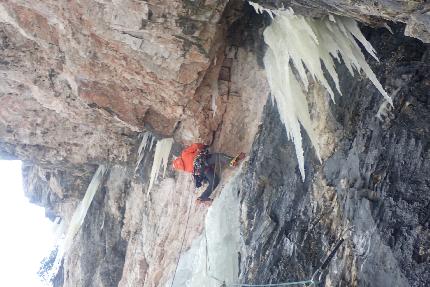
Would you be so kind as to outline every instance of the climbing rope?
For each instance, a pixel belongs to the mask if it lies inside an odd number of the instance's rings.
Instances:
[[[171,282],[170,287],[172,287],[175,279],[179,263],[180,257],[183,247],[187,232],[190,215],[193,196],[191,196],[188,208],[188,211],[186,225],[184,234],[182,239],[181,246],[179,252],[178,258],[176,263],[174,275]],[[207,243],[206,228],[203,230],[205,231],[206,247],[206,271],[208,275],[207,262],[208,257],[207,254],[208,254]],[[213,179],[211,195],[213,193],[214,189],[215,176],[216,162],[215,165],[213,172]],[[211,277],[215,280],[222,282],[222,281],[213,276],[209,275]],[[187,189],[188,190],[190,189],[191,183],[189,183]],[[220,167],[220,160],[218,156],[218,164]]]
[[[335,245],[335,246],[330,253],[323,262],[319,268],[315,271],[310,280],[299,281],[291,282],[280,283],[258,284],[253,284],[231,283],[228,284],[213,276],[208,273],[207,263],[208,261],[208,255],[207,242],[206,231],[205,229],[206,245],[206,274],[213,279],[217,281],[221,284],[220,287],[259,287],[292,286],[296,285],[312,286],[316,286],[317,283],[321,281],[321,276],[322,278],[323,273],[328,266],[333,257],[344,241],[344,238],[340,238]]]
[[[213,196],[213,192],[215,188],[214,189],[215,181],[217,165],[218,162],[219,165],[219,155],[217,158],[217,162],[216,161],[215,163],[213,169],[212,167],[213,171],[212,178],[212,184],[209,180],[208,183],[209,184],[211,184],[211,193],[212,194],[209,194]],[[205,232],[206,234],[206,229]]]
[[[213,182],[212,186],[211,195],[213,195],[214,187],[215,183],[216,171],[220,175],[218,179],[219,183],[221,183],[221,176],[223,169],[223,165],[221,164],[221,160],[220,158],[221,156],[226,157],[220,153],[217,153],[216,161],[214,165],[213,172]],[[229,161],[233,160],[234,157],[227,156]],[[225,164],[224,167],[225,169]]]
[[[311,280],[300,281],[283,283],[267,284],[244,284],[236,283],[226,284],[225,282],[211,274],[208,267],[209,259],[208,246],[208,242],[206,228],[204,228],[205,244],[205,252],[206,258],[205,263],[206,275],[221,284],[221,286],[219,287],[234,287],[238,286],[241,287],[268,287],[283,286],[306,285],[311,284],[308,286],[310,286],[316,283],[315,281]],[[219,156],[218,154],[217,159],[217,160],[213,169],[213,179],[215,182],[215,178],[217,167],[221,170],[221,165]],[[212,184],[212,194],[214,189]]]
[[[222,170],[220,160],[220,154],[217,155],[217,160],[214,167],[213,176],[212,190],[211,195],[213,194],[215,182],[217,168],[218,168],[218,172],[221,176],[221,168]],[[221,182],[221,178],[218,178],[219,183]]]
[[[190,201],[188,207],[188,211],[186,224],[184,234],[182,239],[180,248],[176,264],[174,275],[171,282],[170,287],[172,287],[174,282],[178,267],[183,247],[187,232],[190,215],[192,202],[193,200],[193,195],[190,196]],[[189,183],[187,188],[187,192],[188,191],[190,187],[190,183]]]
[[[343,232],[341,237],[335,245],[333,249],[321,265],[313,274],[311,279],[309,280],[298,281],[281,283],[257,284],[227,283],[223,281],[211,274],[210,274],[208,266],[209,259],[208,246],[208,242],[206,228],[204,228],[205,244],[205,252],[206,258],[205,263],[206,275],[221,284],[220,287],[269,287],[292,286],[296,286],[300,285],[307,286],[316,286],[317,283],[321,281],[322,274],[328,266],[330,262],[341,245],[344,241],[343,235],[346,231]],[[218,156],[213,169],[213,181],[215,181],[216,170],[218,165],[220,169],[220,165],[221,167],[219,156]],[[179,261],[179,257],[178,260],[174,276],[170,287],[172,287],[176,273]],[[185,233],[187,230],[189,215],[188,215]],[[212,195],[215,186],[212,185]],[[183,242],[185,238],[185,234],[184,234]],[[181,252],[183,243],[182,241]]]
[[[208,241],[207,237],[206,228],[204,229],[205,243],[205,252],[206,258],[205,263],[206,275],[221,284],[220,287],[237,287],[235,286],[242,287],[267,287],[284,286],[305,285],[311,286],[316,283],[314,280],[309,280],[292,282],[282,283],[260,284],[246,284],[236,283],[226,284],[225,282],[211,274],[208,267],[209,260],[208,245]],[[321,268],[317,269],[320,270]],[[328,259],[329,260],[332,258]]]

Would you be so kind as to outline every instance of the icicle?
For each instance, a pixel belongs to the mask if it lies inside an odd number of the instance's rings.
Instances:
[[[151,142],[149,148],[149,150],[151,150],[154,144],[155,140],[154,136],[153,138],[152,136]]]
[[[84,221],[85,217],[94,197],[94,196],[100,185],[102,181],[104,175],[106,171],[106,166],[100,165],[93,177],[88,187],[84,197],[78,206],[73,214],[65,237],[62,243],[60,244],[58,252],[51,270],[51,275],[54,276],[58,271],[62,260],[65,254],[67,253],[71,246],[75,237]]]
[[[273,10],[265,8],[259,4],[257,3],[251,2],[253,1],[248,1],[249,3],[254,9],[257,13],[262,14],[264,12],[268,13],[271,18],[273,19],[276,14],[276,10]]]
[[[143,134],[141,143],[138,150],[138,155],[140,156],[142,152],[145,148],[147,146],[148,140],[150,136],[150,134],[146,132],[146,133]]]
[[[218,79],[216,79],[212,84],[212,89],[211,104],[211,108],[213,112],[213,117],[215,117],[217,109],[217,105],[216,103],[217,99],[219,96],[219,92]]]
[[[341,58],[351,74],[354,75],[354,69],[363,72],[380,92],[388,103],[392,106],[392,100],[385,91],[368,64],[356,40],[360,42],[369,54],[378,60],[375,50],[362,34],[356,22],[351,19],[331,15],[327,18],[318,20],[293,14],[292,10],[286,11],[278,10],[272,14],[277,15],[272,24],[264,32],[264,38],[269,48],[266,53],[264,60],[267,75],[273,97],[276,101],[281,120],[286,128],[288,136],[294,143],[300,171],[303,181],[305,177],[302,141],[300,125],[304,128],[309,137],[319,159],[320,158],[317,138],[313,130],[306,96],[309,84],[308,77],[321,83],[329,93],[334,102],[334,92],[324,74],[322,62],[335,85],[337,91],[341,94],[340,85],[333,58],[339,61]],[[267,12],[264,8],[251,4],[258,13]],[[298,75],[294,75],[291,65],[295,67]]]
[[[136,163],[135,172],[137,171],[142,160],[145,154],[144,151],[146,148],[148,144],[148,141],[151,136],[150,133],[147,132],[143,134],[141,143],[138,150],[138,158]],[[151,145],[150,150],[152,146],[152,138],[151,143]]]
[[[394,33],[390,26],[386,23],[384,23],[384,27],[392,34],[394,34]]]
[[[163,177],[164,177],[168,164],[168,160],[173,143],[173,139],[171,138],[167,138],[161,140],[157,142],[155,150],[154,158],[151,171],[149,187],[148,188],[147,195],[149,195],[151,189],[155,181],[155,180],[158,176],[159,171],[162,165],[164,169],[163,173]]]

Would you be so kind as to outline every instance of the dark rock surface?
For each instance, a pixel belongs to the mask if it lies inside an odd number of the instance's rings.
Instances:
[[[302,183],[293,146],[287,138],[275,107],[268,103],[265,109],[265,118],[252,149],[248,170],[243,179],[242,188],[242,213],[245,254],[241,262],[241,281],[248,283],[274,283],[309,279],[336,241],[343,235],[347,239],[332,261],[325,277],[325,286],[428,286],[430,282],[430,231],[429,227],[430,181],[430,147],[429,143],[430,115],[429,79],[430,47],[416,40],[402,36],[404,27],[396,26],[394,36],[382,29],[366,29],[367,37],[378,52],[381,63],[371,63],[378,77],[394,99],[394,108],[378,119],[376,115],[383,99],[367,80],[353,80],[342,66],[338,69],[344,94],[331,107],[338,134],[342,135],[333,154],[320,165],[306,139],[305,161],[306,180]]]
[[[106,181],[100,190],[96,194],[80,231],[75,239],[75,244],[69,254],[66,271],[63,279],[69,284],[66,286],[80,286],[84,287],[97,286],[117,286],[122,276],[122,272],[124,264],[128,241],[122,235],[122,231],[124,223],[125,209],[125,200],[130,189],[130,180],[127,169],[117,166],[109,170],[106,176]],[[108,202],[117,199],[114,210]]]

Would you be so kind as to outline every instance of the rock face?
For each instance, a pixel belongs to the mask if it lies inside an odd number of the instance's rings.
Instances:
[[[297,281],[309,279],[338,239],[345,235],[347,239],[332,262],[325,278],[325,286],[427,286],[430,281],[430,259],[428,250],[430,245],[428,214],[429,194],[428,175],[430,171],[428,142],[429,114],[428,80],[424,80],[429,71],[428,65],[430,53],[429,47],[415,40],[407,40],[401,36],[402,29],[396,26],[394,36],[383,30],[368,30],[368,37],[380,55],[381,63],[372,66],[390,91],[394,101],[394,109],[386,111],[381,120],[376,117],[382,101],[376,90],[366,81],[359,81],[350,78],[345,69],[341,81],[344,94],[332,108],[327,120],[332,122],[332,136],[339,136],[338,141],[322,164],[316,160],[308,142],[305,183],[301,180],[292,143],[286,139],[286,135],[275,108],[268,104],[265,109],[263,125],[251,151],[248,173],[243,178],[242,192],[243,232],[246,256],[241,261],[242,281],[253,283]]]
[[[205,102],[200,102],[195,93],[224,42],[220,40],[231,21],[235,19],[235,7],[225,10],[227,14],[221,18],[228,1],[79,1],[9,1],[0,3],[1,47],[2,51],[1,72],[1,96],[3,105],[0,111],[2,144],[1,151],[6,155],[51,163],[68,161],[76,164],[105,161],[128,162],[135,132],[149,128],[160,134],[172,135],[181,122],[194,124],[181,128],[202,130],[192,139],[210,141],[209,133],[211,129],[206,122],[199,121],[200,113],[206,114]]]
[[[101,189],[97,192],[83,225],[65,259],[59,273],[54,282],[54,286],[167,286],[172,279],[177,261],[181,253],[189,249],[195,239],[201,235],[207,209],[203,206],[195,205],[194,200],[202,190],[194,190],[190,175],[175,174],[169,170],[164,180],[161,176],[148,194],[149,175],[151,168],[155,144],[144,149],[144,156],[136,170],[137,152],[140,141],[137,133],[122,127],[123,134],[118,135],[118,141],[127,140],[127,155],[126,162],[100,158],[102,162],[107,160],[113,163],[106,175]],[[236,28],[228,33],[228,44],[216,55],[217,63],[204,77],[190,104],[201,110],[200,119],[192,117],[178,125],[174,138],[187,142],[199,137],[198,126],[200,120],[208,122],[210,130],[216,133],[207,135],[213,138],[213,150],[233,155],[238,152],[250,150],[269,91],[260,57],[254,57],[262,44],[261,31],[264,27],[262,18],[252,22],[249,15],[255,15],[251,8],[247,7],[247,15],[234,23]],[[28,164],[25,170],[27,193],[33,201],[46,207],[48,216],[59,215],[67,224],[82,197],[96,167],[92,164],[98,160],[89,161],[85,158],[71,164],[66,158],[55,162],[55,166],[45,162],[40,165]],[[172,153],[178,155],[182,147],[176,144]],[[78,155],[87,156],[86,152],[80,150]],[[196,126],[192,130],[186,126]],[[154,142],[160,137],[154,136]]]
[[[137,153],[143,132],[150,133],[155,142],[163,137],[173,137],[175,142],[170,160],[188,143],[196,141],[211,143],[211,150],[232,155],[244,150],[249,156],[229,188],[225,188],[232,172],[226,171],[214,197],[218,199],[226,192],[234,192],[239,198],[241,245],[237,259],[238,281],[246,283],[271,283],[309,279],[338,238],[346,239],[323,276],[321,286],[426,286],[430,284],[429,179],[430,170],[429,131],[430,127],[429,74],[430,50],[428,45],[402,34],[409,34],[428,42],[428,4],[417,1],[255,1],[266,7],[292,6],[296,12],[314,16],[325,16],[328,12],[354,18],[372,26],[382,25],[386,20],[406,23],[393,26],[393,35],[385,29],[362,27],[378,53],[381,63],[370,62],[379,79],[394,100],[394,109],[387,105],[374,87],[358,75],[352,79],[342,66],[338,67],[343,95],[332,104],[323,90],[314,82],[309,100],[315,131],[319,137],[322,162],[318,161],[305,137],[306,180],[302,183],[293,146],[288,140],[275,106],[268,98],[269,90],[262,61],[265,50],[262,32],[270,22],[268,15],[258,15],[243,1],[184,0],[164,1],[17,1],[0,2],[0,157],[24,159],[24,177],[27,196],[35,203],[45,206],[48,218],[60,216],[67,226],[99,163],[110,165],[81,228],[54,281],[54,286],[167,286],[200,281],[194,278],[203,268],[180,273],[180,281],[174,281],[178,262],[189,268],[193,262],[188,257],[201,242],[207,208],[193,204],[197,194],[190,176],[168,170],[165,176],[159,175],[151,192],[148,187],[155,145],[144,147],[141,162]],[[209,234],[226,226],[225,214],[218,212],[223,218]],[[219,286],[216,280],[208,286]]]

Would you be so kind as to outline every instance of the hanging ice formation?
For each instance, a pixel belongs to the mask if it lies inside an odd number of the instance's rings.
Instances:
[[[271,17],[273,19],[276,14],[276,12],[278,11],[265,8],[259,4],[251,1],[249,1],[249,3],[254,9],[257,13],[262,14],[263,12],[267,12]]]
[[[278,10],[274,11],[263,8],[257,4],[250,2],[259,13],[268,12],[271,16],[275,15],[273,22],[264,32],[264,38],[268,48],[264,60],[268,80],[272,96],[276,101],[281,120],[285,126],[288,136],[294,143],[302,179],[305,178],[303,149],[302,144],[301,125],[309,137],[319,159],[320,157],[317,138],[313,130],[306,95],[308,91],[310,79],[318,82],[324,86],[334,102],[334,93],[324,75],[322,62],[333,81],[337,90],[341,94],[338,76],[336,72],[333,58],[340,62],[341,58],[352,76],[355,70],[364,73],[379,91],[391,106],[392,100],[385,91],[368,64],[356,40],[360,42],[363,46],[375,59],[379,61],[372,46],[364,37],[355,21],[344,17],[332,16],[322,19],[315,19],[293,14],[293,10]],[[295,68],[297,76],[293,71],[291,65]]]
[[[161,140],[157,142],[155,151],[154,158],[151,171],[149,187],[148,188],[147,195],[149,195],[151,189],[158,175],[158,174],[161,167],[162,165],[164,169],[163,174],[164,177],[168,164],[168,160],[173,143],[173,139],[171,138],[167,138]]]
[[[87,189],[84,197],[80,203],[73,214],[68,228],[65,237],[59,245],[58,252],[51,270],[51,276],[55,276],[58,271],[62,261],[63,257],[67,252],[70,248],[72,244],[74,239],[84,221],[85,217],[94,197],[94,196],[100,185],[103,179],[103,177],[106,171],[106,166],[100,165],[97,170],[92,179]]]
[[[219,89],[218,84],[218,80],[217,78],[214,82],[213,80],[212,87],[211,104],[211,108],[213,113],[213,117],[215,117],[217,109],[217,102],[216,104],[217,99],[219,96]]]
[[[142,161],[145,154],[145,152],[144,152],[148,145],[150,138],[151,140],[149,145],[149,149],[150,151],[153,145],[154,139],[154,137],[148,132],[146,132],[142,134],[142,140],[140,145],[138,149],[138,156],[135,169],[135,173],[137,171],[141,162]]]

